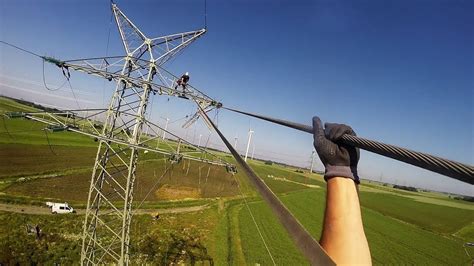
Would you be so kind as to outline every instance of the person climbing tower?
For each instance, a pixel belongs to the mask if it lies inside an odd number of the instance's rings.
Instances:
[[[188,72],[187,72],[181,76],[176,82],[175,90],[177,90],[180,85],[182,88],[182,92],[180,96],[181,97],[187,97],[185,96],[186,88],[187,84],[190,78]]]

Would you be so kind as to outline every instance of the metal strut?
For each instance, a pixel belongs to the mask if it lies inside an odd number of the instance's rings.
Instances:
[[[450,177],[457,180],[471,184],[474,184],[474,167],[470,165],[442,158],[428,154],[407,149],[388,144],[383,143],[358,137],[345,134],[341,139],[342,143],[356,147],[416,166],[428,170]],[[225,107],[221,107],[227,110],[253,117],[288,127],[312,134],[313,134],[313,127],[311,126],[284,120],[261,115],[242,111]]]
[[[220,137],[238,163],[243,169],[256,189],[272,210],[286,230],[296,245],[312,265],[336,265],[333,261],[320,245],[299,222],[283,204],[271,190],[256,174],[250,167],[240,156],[238,153],[219,130],[212,120],[207,115],[202,109],[201,106],[198,105],[204,115],[210,123],[210,124]]]

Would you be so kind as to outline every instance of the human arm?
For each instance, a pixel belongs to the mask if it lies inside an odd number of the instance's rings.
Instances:
[[[322,236],[320,242],[322,246],[333,260],[338,264],[371,264],[371,257],[369,248],[363,227],[358,194],[358,188],[359,178],[357,172],[357,165],[359,158],[359,151],[355,148],[338,143],[339,138],[345,134],[355,134],[351,128],[345,125],[333,124],[326,124],[326,129],[323,129],[320,119],[316,117],[313,118],[314,138],[314,144],[319,156],[325,167],[325,179],[327,182],[327,189],[326,206]]]
[[[371,256],[367,240],[364,232],[361,215],[357,186],[353,180],[343,177],[333,177],[327,181],[327,186],[326,207],[322,235],[320,242],[322,246],[332,259],[338,264],[362,264],[367,265],[371,264]]]

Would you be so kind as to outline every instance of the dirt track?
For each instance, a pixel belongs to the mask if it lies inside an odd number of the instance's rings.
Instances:
[[[50,208],[37,206],[25,205],[8,204],[0,203],[0,211],[31,214],[48,215],[52,215]],[[159,214],[172,213],[177,213],[192,212],[204,210],[210,207],[209,205],[199,205],[201,206],[183,207],[177,208],[155,209],[138,209],[134,210],[134,214],[149,214],[151,215],[159,213]],[[84,214],[86,210],[82,209],[77,209],[77,214]]]

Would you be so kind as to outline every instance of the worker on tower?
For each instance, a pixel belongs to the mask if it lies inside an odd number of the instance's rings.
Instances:
[[[184,97],[185,97],[186,87],[189,80],[190,79],[189,74],[187,71],[186,73],[181,76],[176,82],[175,90],[177,90],[180,85],[182,88],[182,92],[181,96]]]
[[[348,145],[343,144],[339,141],[343,135],[347,134],[355,136],[355,132],[349,126],[341,124],[326,123],[323,128],[319,117],[313,117],[314,146],[325,168],[324,178],[327,182],[326,207],[323,224],[323,228],[320,243],[329,256],[335,261],[337,265],[371,265],[371,257],[369,248],[362,222],[358,191],[358,186],[360,182],[357,170],[358,161],[360,156],[359,149]]]

